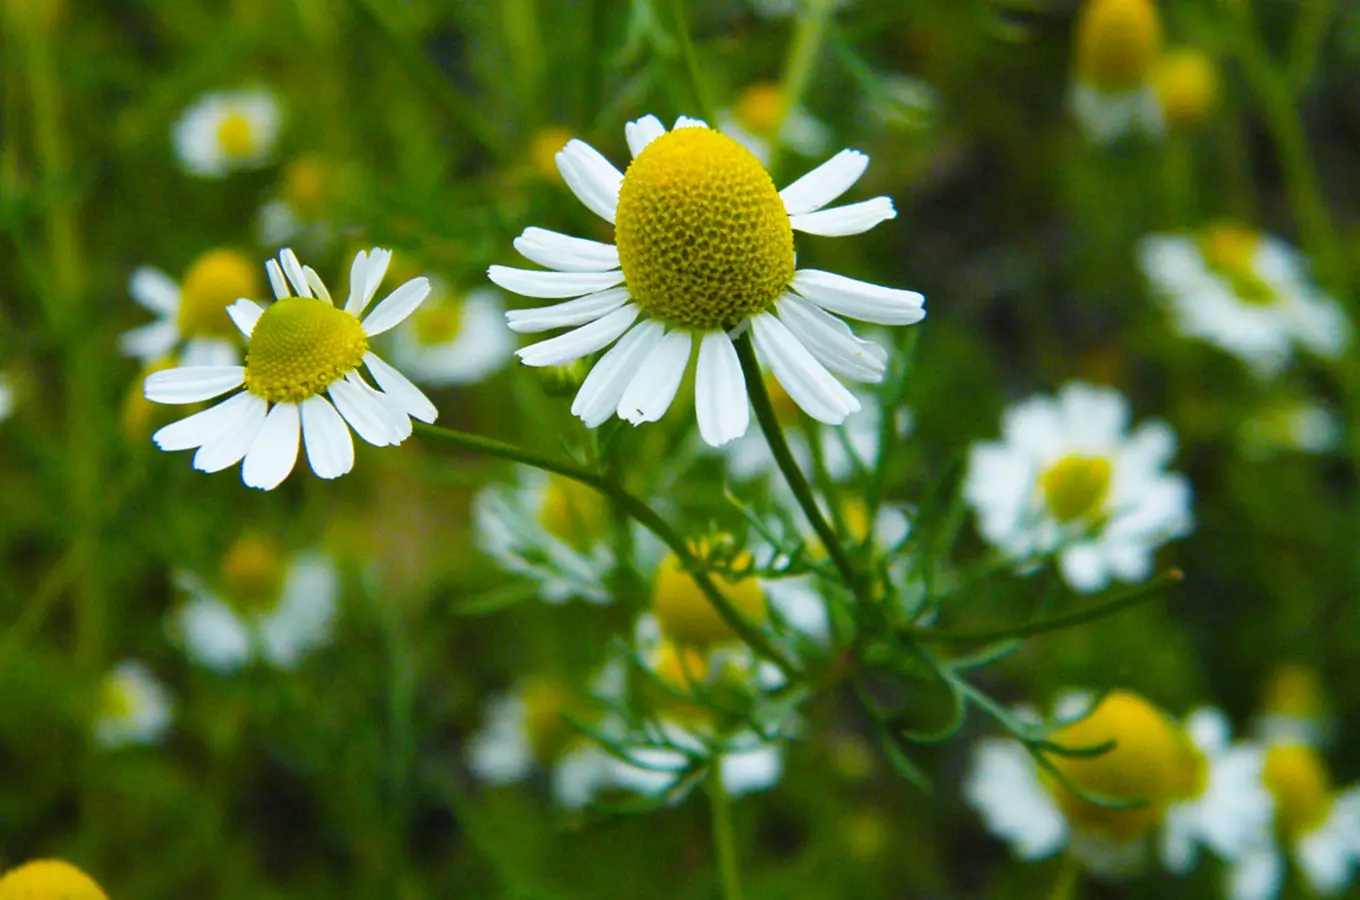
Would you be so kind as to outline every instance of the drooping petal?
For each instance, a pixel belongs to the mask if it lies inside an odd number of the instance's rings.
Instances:
[[[596,428],[615,413],[620,400],[640,365],[664,335],[664,325],[654,320],[645,320],[627,333],[596,364],[587,376],[572,403],[571,413],[580,418],[587,427]]]
[[[259,399],[246,392],[241,392],[210,408],[165,426],[152,435],[153,442],[163,451],[175,451],[199,447],[216,440],[228,431],[239,427],[253,401]]]
[[[285,273],[297,297],[312,297],[311,291],[299,260],[290,248],[285,248],[280,251],[279,258]]]
[[[868,231],[883,221],[895,218],[896,213],[891,200],[886,197],[878,197],[863,202],[820,210],[790,217],[791,226],[796,230],[822,236],[845,236],[858,234]]]
[[[674,130],[686,128],[709,128],[708,123],[704,120],[681,115],[677,119],[674,125]]]
[[[324,397],[317,395],[303,400],[300,405],[301,428],[309,464],[317,476],[324,479],[332,479],[351,471],[354,461],[354,447],[348,426],[336,410]]]
[[[823,271],[810,269],[796,271],[791,287],[794,292],[830,312],[867,322],[888,325],[905,325],[917,323],[926,316],[923,309],[924,297],[916,292],[890,288]]]
[[[242,385],[244,378],[244,366],[203,366],[181,367],[155,372],[147,376],[144,389],[146,398],[152,402],[168,404],[181,404],[199,402],[213,398]]]
[[[237,420],[229,427],[223,430],[217,437],[201,446],[194,456],[193,467],[204,472],[216,472],[236,464],[246,455],[265,420],[269,404],[262,398],[246,393],[247,401],[242,403]]]
[[[665,127],[656,116],[649,114],[626,124],[625,129],[625,135],[632,156],[636,158],[649,143],[666,133]]]
[[[401,323],[425,300],[430,291],[430,282],[426,277],[422,276],[410,280],[399,287],[375,307],[362,322],[365,333],[371,337],[382,333]]]
[[[247,298],[240,298],[229,306],[226,311],[233,322],[244,337],[249,338],[264,311],[260,305]]]
[[[781,191],[780,196],[790,216],[802,215],[820,209],[840,196],[858,181],[869,165],[869,156],[847,148],[796,180]]]
[[[593,147],[578,139],[573,139],[555,156],[558,168],[568,186],[586,207],[613,224],[618,201],[618,194],[623,178],[622,173]]]
[[[751,320],[756,349],[790,397],[806,412],[815,419],[826,424],[837,425],[843,423],[847,416],[861,408],[858,400],[826,370],[777,318],[767,313],[761,313]]]
[[[509,311],[505,314],[508,327],[518,333],[535,333],[563,327],[573,327],[593,321],[617,309],[627,303],[630,295],[626,287],[620,286],[584,296],[551,306]]]
[[[776,304],[780,319],[799,341],[825,366],[834,373],[857,381],[876,383],[881,381],[886,370],[887,352],[875,342],[858,338],[844,322],[806,300],[793,295],[783,295]]]
[[[390,417],[379,400],[349,381],[343,379],[329,385],[327,392],[341,415],[361,438],[372,445],[380,447],[400,444],[399,432],[393,425]]]
[[[281,402],[275,404],[269,412],[244,459],[242,474],[243,482],[248,486],[270,491],[279,485],[292,470],[296,462],[300,433],[299,411],[297,403]]]
[[[164,316],[171,316],[176,313],[180,302],[180,290],[174,280],[161,270],[151,267],[140,267],[131,274],[128,286],[129,293],[135,301],[149,311]]]
[[[368,253],[363,282],[363,292],[360,298],[359,308],[353,313],[357,316],[361,314],[374,297],[388,269],[392,255],[392,251],[380,248],[374,248]]]
[[[624,333],[639,315],[639,307],[630,303],[608,315],[561,335],[520,349],[517,354],[525,365],[536,366],[562,365],[603,349]]]
[[[266,260],[265,266],[270,283],[276,299],[281,300],[290,296],[291,292],[281,268],[275,259]]]
[[[173,350],[180,337],[178,325],[173,318],[165,318],[120,334],[118,338],[119,348],[123,355],[136,357],[144,362],[150,362],[163,358]]]
[[[364,355],[364,361],[380,388],[407,414],[425,423],[432,423],[438,417],[438,410],[420,389],[395,368],[370,351]]]
[[[329,292],[319,274],[309,266],[302,266],[303,272],[309,286],[317,298],[321,299],[329,305],[333,305],[333,301]]]
[[[707,332],[701,340],[697,363],[695,385],[696,413],[701,437],[711,446],[718,447],[745,434],[749,426],[750,409],[744,379],[739,360],[731,340],[723,330]]]
[[[344,310],[357,317],[368,300],[364,295],[364,276],[367,266],[367,252],[360,249],[356,254],[351,266],[349,282],[349,292]]]
[[[565,272],[600,272],[618,269],[620,264],[616,246],[535,227],[528,227],[514,242],[515,249],[526,258],[549,269]]]
[[[620,284],[625,280],[622,270],[602,272],[546,272],[493,265],[488,268],[487,276],[492,282],[507,290],[524,296],[540,298],[560,298],[575,297],[603,290]]]
[[[667,333],[650,354],[646,357],[621,398],[617,410],[619,417],[635,425],[660,419],[672,403],[687,368],[693,340],[688,332],[678,330]]]

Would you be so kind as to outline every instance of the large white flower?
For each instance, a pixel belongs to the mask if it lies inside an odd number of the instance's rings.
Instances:
[[[228,314],[247,340],[246,366],[182,366],[150,374],[145,382],[146,397],[153,402],[175,404],[202,402],[243,387],[218,405],[160,429],[152,438],[163,451],[198,448],[193,465],[204,472],[220,471],[244,459],[242,474],[244,484],[269,490],[279,485],[294,468],[301,434],[312,469],[320,478],[335,478],[351,470],[355,455],[349,429],[374,446],[400,445],[412,432],[411,418],[432,423],[438,410],[414,384],[369,349],[369,339],[399,324],[419,306],[429,291],[429,280],[420,276],[401,285],[361,320],[386,272],[390,250],[359,251],[351,268],[349,297],[343,309],[336,308],[320,277],[285,248],[280,255],[281,266],[272,259],[265,264],[277,301],[266,309],[244,297],[228,308]],[[364,365],[380,387],[375,390],[359,373]]]
[[[510,329],[527,334],[568,327],[573,330],[517,351],[528,366],[558,366],[614,346],[598,360],[575,397],[571,412],[595,428],[615,414],[634,424],[658,420],[671,405],[698,343],[695,396],[699,432],[710,445],[719,446],[747,432],[750,410],[732,334],[750,328],[756,351],[797,404],[818,421],[839,425],[860,403],[832,374],[870,383],[882,379],[888,355],[880,345],[859,338],[833,313],[882,324],[912,324],[924,317],[921,294],[878,286],[824,271],[795,269],[793,231],[832,236],[859,234],[896,215],[890,199],[881,197],[836,208],[824,208],[857,182],[869,163],[866,155],[846,149],[778,193],[762,165],[742,145],[695,120],[682,117],[670,132],[652,115],[627,124],[626,137],[634,158],[625,175],[589,145],[572,139],[556,157],[565,182],[589,209],[615,225],[615,245],[529,228],[514,243],[521,255],[552,270],[540,272],[492,265],[487,275],[500,286],[523,296],[570,299],[552,306],[508,312]]]
[[[1235,224],[1218,223],[1194,235],[1159,234],[1145,238],[1138,249],[1141,268],[1169,312],[1174,326],[1181,334],[1208,342],[1241,359],[1261,378],[1275,376],[1285,367],[1297,347],[1328,359],[1338,358],[1350,344],[1351,324],[1334,300],[1315,287],[1308,275],[1306,262],[1282,240]]]
[[[1175,435],[1164,422],[1147,422],[1128,435],[1128,406],[1117,391],[1076,382],[1065,385],[1056,398],[1034,397],[1006,410],[1003,416],[1003,441],[973,446],[963,494],[976,511],[981,536],[1020,563],[1057,552],[1062,576],[1075,590],[1089,592],[1104,589],[1112,578],[1134,582],[1149,577],[1155,547],[1192,530],[1191,487],[1183,476],[1163,471],[1175,453]]]
[[[280,127],[280,113],[277,101],[272,93],[261,90],[210,93],[204,96],[184,112],[173,128],[173,144],[181,166],[190,175],[218,179],[234,170],[258,168],[270,162]]]
[[[101,685],[99,706],[93,726],[94,740],[108,750],[129,745],[155,743],[163,737],[173,718],[173,705],[167,690],[145,664],[133,659],[122,662],[106,675]]]
[[[230,249],[218,248],[203,254],[186,270],[182,286],[161,270],[151,267],[138,267],[129,280],[128,289],[135,302],[158,316],[156,321],[121,334],[118,342],[123,353],[150,365],[176,354],[180,365],[234,365],[240,361],[240,337],[227,313],[227,307],[239,298],[258,296],[261,286],[255,266],[240,254]]]
[[[434,279],[430,299],[412,316],[392,332],[391,354],[394,363],[418,383],[438,387],[472,384],[483,380],[503,367],[514,345],[513,336],[504,328],[504,308],[499,292],[489,289],[474,290],[463,297],[456,296],[449,286]]]

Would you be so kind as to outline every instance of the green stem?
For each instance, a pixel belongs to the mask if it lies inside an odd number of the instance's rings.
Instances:
[[[673,23],[673,33],[680,47],[682,59],[691,88],[693,99],[698,116],[708,122],[710,126],[716,127],[716,112],[711,103],[702,78],[697,52],[690,33],[685,0],[671,0],[670,4]]]
[[[615,481],[568,462],[552,459],[491,438],[416,422],[414,433],[423,439],[523,464],[568,478],[591,488],[610,499],[619,508],[654,534],[672,551],[725,622],[756,652],[776,665],[791,681],[798,677],[797,668],[765,636],[761,631],[740,613],[709,578],[702,562],[693,554],[684,540],[647,504],[627,491]]]
[[[796,19],[796,28],[781,80],[781,89],[783,105],[773,130],[767,171],[775,172],[783,145],[780,139],[786,117],[800,105],[811,80],[811,75],[825,37],[832,7],[831,0],[808,0],[805,11]]]
[[[1061,857],[1059,872],[1049,896],[1049,900],[1071,900],[1078,895],[1078,890],[1080,883],[1081,869],[1080,865],[1072,855],[1073,854],[1064,852]]]
[[[731,818],[730,801],[722,779],[722,756],[715,755],[710,764],[707,779],[707,788],[710,801],[712,836],[721,897],[725,900],[741,900],[742,894],[735,845],[735,833]]]

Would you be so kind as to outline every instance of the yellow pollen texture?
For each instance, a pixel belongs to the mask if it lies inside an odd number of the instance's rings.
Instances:
[[[245,386],[248,391],[271,402],[299,402],[317,394],[359,367],[368,348],[367,338],[357,318],[319,299],[291,297],[276,302],[263,313],[249,341],[245,369]]]
[[[237,337],[239,333],[226,313],[226,308],[240,298],[253,299],[261,295],[261,283],[256,266],[239,253],[228,249],[215,249],[199,257],[185,273],[181,288],[181,297],[177,320],[181,333],[187,336]]]
[[[616,242],[629,293],[651,316],[697,331],[729,328],[770,307],[788,285],[794,273],[793,237],[789,217],[767,172],[749,151],[729,138],[707,128],[680,128],[656,139],[630,164],[622,183],[616,215]]]
[[[1083,519],[1096,519],[1101,513],[1109,493],[1111,478],[1111,465],[1106,457],[1071,455],[1060,460],[1043,472],[1040,478],[1040,486],[1046,506],[1058,522],[1065,525]]]
[[[36,860],[9,871],[0,881],[0,900],[108,900],[107,895],[95,882],[77,868],[61,860]]]
[[[1276,801],[1276,827],[1286,840],[1293,840],[1314,830],[1327,820],[1331,807],[1331,790],[1330,779],[1321,759],[1313,749],[1301,744],[1274,745],[1266,753],[1262,776],[1263,782]]]
[[[1100,90],[1113,93],[1130,90],[1146,82],[1161,49],[1162,32],[1159,14],[1153,0],[1088,0],[1081,10],[1076,28],[1076,72],[1080,78]]]
[[[253,151],[255,144],[252,125],[247,117],[239,111],[233,111],[226,114],[218,124],[217,137],[219,147],[226,156],[236,158],[247,156]]]
[[[1049,738],[1057,744],[1076,749],[1095,747],[1115,740],[1115,746],[1109,752],[1092,757],[1049,756],[1053,764],[1072,784],[1092,795],[1121,802],[1146,801],[1146,805],[1124,810],[1107,809],[1084,800],[1052,780],[1049,784],[1070,822],[1119,841],[1136,839],[1152,828],[1160,819],[1166,805],[1182,791],[1187,780],[1183,768],[1187,761],[1180,731],[1164,713],[1133,692],[1119,691],[1110,693],[1088,717],[1056,730]]]

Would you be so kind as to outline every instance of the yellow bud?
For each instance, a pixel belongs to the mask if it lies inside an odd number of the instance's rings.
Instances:
[[[574,732],[564,719],[564,713],[570,712],[570,699],[567,690],[558,682],[541,677],[527,679],[520,692],[525,712],[525,731],[535,759],[541,762],[551,762],[559,756],[573,737]]]
[[[735,640],[736,636],[674,554],[669,554],[659,566],[653,592],[653,611],[664,633],[678,643],[702,648]],[[767,619],[766,597],[755,578],[745,578],[732,583],[720,576],[713,576],[713,580],[725,597],[746,619],[759,623]]]
[[[0,880],[0,900],[108,900],[107,895],[91,878],[74,866],[64,861],[53,859],[31,861],[10,871]]]
[[[548,126],[538,130],[533,136],[529,150],[530,163],[535,171],[543,178],[550,181],[562,181],[556,163],[556,155],[574,135],[571,131],[559,126]]]
[[[1157,9],[1152,0],[1088,0],[1079,13],[1076,28],[1075,66],[1078,77],[1099,90],[1111,93],[1127,91],[1145,83],[1160,52],[1162,37],[1161,23]]]
[[[1065,525],[1080,520],[1094,520],[1100,516],[1109,493],[1111,478],[1111,464],[1107,458],[1071,455],[1061,459],[1042,473],[1039,482],[1046,506],[1057,521]]]
[[[602,497],[592,489],[571,479],[549,474],[539,511],[539,521],[550,534],[578,549],[586,547],[598,540],[605,532],[608,509]]]
[[[1275,825],[1284,839],[1291,841],[1309,833],[1326,822],[1331,810],[1332,796],[1330,780],[1327,770],[1315,750],[1302,744],[1285,744],[1273,746],[1267,751],[1261,779],[1275,800],[1276,806]]]
[[[1157,63],[1153,78],[1153,82],[1167,122],[1174,128],[1189,128],[1203,122],[1215,108],[1218,95],[1218,76],[1212,60],[1203,53],[1193,50],[1181,50],[1168,53]]]
[[[783,90],[779,85],[767,83],[758,83],[747,88],[740,97],[734,109],[735,118],[741,126],[755,134],[766,136],[772,134],[784,113],[785,100]]]

